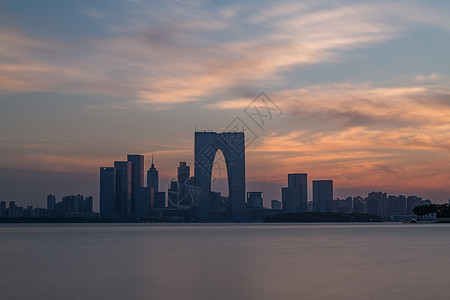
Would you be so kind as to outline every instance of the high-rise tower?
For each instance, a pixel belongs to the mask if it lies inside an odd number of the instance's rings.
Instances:
[[[125,161],[114,161],[115,177],[115,213],[118,217],[127,218],[132,218],[131,203],[131,193],[132,171],[132,163]]]
[[[101,167],[100,170],[100,216],[103,218],[111,218],[116,217],[115,208],[115,167]]]
[[[203,131],[205,132],[195,132],[195,141],[194,152],[195,168],[194,170],[195,184],[199,186],[201,193],[196,205],[196,213],[199,218],[208,220],[210,212],[209,199],[211,191],[211,175],[216,152],[221,150],[225,159],[228,176],[229,196],[231,207],[231,218],[236,220],[245,219],[245,143],[244,132],[237,132],[233,131],[220,133]]]
[[[159,189],[159,176],[158,171],[155,167],[154,165],[153,154],[152,156],[152,162],[151,166],[147,172],[147,187],[153,187],[155,193],[158,193]]]
[[[52,194],[49,194],[47,197],[47,210],[55,210],[56,198],[56,196]]]
[[[180,186],[187,182],[187,181],[190,177],[190,166],[187,165],[185,161],[183,161],[179,163],[178,170],[178,174],[177,179]]]
[[[293,173],[288,175],[288,180],[286,208],[286,212],[307,212],[307,173]]]
[[[192,201],[188,190],[188,181],[190,177],[190,166],[187,165],[185,161],[181,161],[183,162],[180,162],[177,170],[178,188],[178,195],[179,205],[184,206],[182,207],[190,206],[192,205]]]
[[[127,161],[131,163],[131,205],[130,210],[131,208],[131,214],[134,215],[135,211],[135,206],[137,191],[139,188],[144,187],[144,156],[142,155],[127,155]]]
[[[316,212],[332,212],[333,208],[333,180],[314,180],[313,183],[313,210]]]

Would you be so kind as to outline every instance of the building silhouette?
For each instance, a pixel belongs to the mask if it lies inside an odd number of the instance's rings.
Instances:
[[[340,198],[333,199],[332,204],[332,212],[351,213],[353,212],[353,201],[352,197],[348,197],[345,199],[338,199]]]
[[[93,196],[84,197],[81,193],[76,195],[63,196],[62,202],[55,203],[55,216],[63,218],[86,217],[91,217],[93,213]]]
[[[370,214],[375,214],[383,218],[384,219],[386,219],[387,215],[387,195],[386,193],[378,192],[369,192],[367,199],[366,197],[367,208],[367,212]]]
[[[185,161],[181,161],[183,162],[179,162],[179,165],[177,169],[177,179],[180,186],[187,182],[187,181],[190,177],[190,166],[187,165]]]
[[[116,217],[115,202],[115,187],[116,183],[115,176],[115,167],[101,167],[100,170],[100,216],[103,218],[111,218]]]
[[[179,202],[179,196],[178,189],[179,191],[178,181],[176,180],[171,180],[169,184],[168,193],[168,207],[171,208],[175,208],[179,207],[180,203]]]
[[[230,219],[231,215],[230,214],[230,208],[231,208],[228,202],[228,197],[226,197],[222,196],[220,192],[211,191],[209,198],[209,210],[210,214],[209,218],[214,220],[215,219]]]
[[[165,207],[165,192],[155,192],[158,188],[159,179],[157,170],[154,165],[152,156],[152,164],[147,173],[147,187],[144,186],[144,155],[132,154],[134,155],[127,155],[127,161],[114,161],[114,167],[100,167],[100,215],[104,218],[118,218],[124,220],[131,220],[146,217],[150,217],[154,208],[159,208],[161,209]]]
[[[202,131],[204,132],[195,132],[194,145],[194,159],[195,163],[194,170],[195,184],[198,185],[202,192],[195,208],[197,217],[201,219],[209,219],[210,215],[210,210],[209,199],[211,191],[211,177],[214,160],[218,150],[222,151],[225,160],[228,176],[229,200],[231,215],[231,219],[238,220],[245,218],[245,145],[244,132],[225,132],[219,133]]]
[[[392,218],[401,217],[406,215],[406,197],[402,195],[397,196],[391,195],[389,197],[388,195],[387,206],[387,216],[392,219]]]
[[[250,208],[259,208],[263,207],[263,192],[247,192],[247,207]]]
[[[9,203],[7,215],[8,217],[13,218],[20,216],[20,211],[19,213],[18,208],[15,202],[16,201],[10,201]]]
[[[127,155],[127,160],[131,165],[131,200],[130,215],[134,216],[135,214],[136,197],[138,189],[144,187],[144,155],[137,155]]]
[[[333,212],[333,180],[313,180],[313,212]]]
[[[360,196],[355,196],[357,197],[353,197],[352,202],[352,212],[357,213],[367,213],[367,205],[365,201],[365,199]]]
[[[47,197],[47,210],[55,210],[56,198],[56,196],[52,194],[49,194]]]
[[[159,174],[157,169],[155,168],[153,154],[152,157],[152,161],[151,166],[149,169],[147,173],[147,187],[149,188],[153,188],[153,192],[152,209],[160,209],[165,208],[166,204],[166,192],[164,191],[160,192],[159,189]]]
[[[158,193],[159,191],[159,177],[158,170],[155,168],[153,158],[153,154],[152,157],[152,161],[151,166],[147,172],[147,187],[151,187],[153,188],[155,193]]]
[[[132,173],[131,162],[125,161],[114,161],[115,175],[115,215],[120,218],[132,218],[131,201],[131,183]]]
[[[303,212],[307,212],[307,173],[292,173],[288,175],[288,188],[282,188],[282,194],[283,212],[288,213]]]
[[[181,161],[183,162],[179,162],[179,165],[177,169],[178,197],[178,203],[180,206],[187,207],[192,206],[192,202],[190,198],[188,181],[190,177],[190,166],[187,165],[185,161]]]

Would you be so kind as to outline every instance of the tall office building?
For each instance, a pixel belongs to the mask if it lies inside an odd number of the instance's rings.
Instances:
[[[307,212],[307,173],[293,173],[288,175],[288,181],[286,205],[287,205],[287,212]]]
[[[190,177],[190,166],[187,165],[185,161],[179,163],[178,172],[178,177],[177,179],[180,186],[186,182]]]
[[[116,217],[115,206],[115,167],[101,167],[100,170],[100,216],[103,218],[111,218]]]
[[[137,189],[143,187],[144,187],[144,156],[142,155],[127,155],[127,161],[131,163],[131,213],[134,217],[135,211],[135,206]]]
[[[333,212],[333,180],[314,180],[313,183],[313,211],[318,212]]]
[[[132,163],[127,161],[114,161],[115,175],[115,213],[118,217],[125,218],[132,218],[131,201],[131,193],[132,171]]]
[[[154,192],[157,193],[159,192],[159,179],[158,170],[155,168],[153,158],[153,154],[152,156],[152,163],[147,173],[147,187],[152,187],[154,188]]]
[[[147,174],[147,187],[149,188],[153,188],[153,198],[152,209],[156,208],[159,209],[164,208],[166,205],[166,199],[165,192],[159,192],[159,174],[157,169],[155,168],[153,154],[152,157],[152,161],[151,166],[148,171]]]
[[[55,210],[56,198],[56,196],[52,194],[49,194],[47,197],[47,210]]]
[[[189,192],[187,184],[190,177],[190,166],[188,166],[184,161],[179,163],[177,180],[178,178],[178,184],[179,204],[183,206],[190,206],[192,203]]]

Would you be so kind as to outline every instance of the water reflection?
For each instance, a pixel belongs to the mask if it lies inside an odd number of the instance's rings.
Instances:
[[[241,224],[97,224],[32,225],[26,224],[0,226],[0,254],[2,299],[45,299],[49,298],[84,299],[371,299],[419,299],[444,296],[450,292],[447,281],[450,276],[450,260],[448,256],[450,226],[445,224],[374,224],[297,224],[293,225]]]

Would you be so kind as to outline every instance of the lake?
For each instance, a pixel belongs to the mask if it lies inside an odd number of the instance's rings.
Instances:
[[[252,299],[446,299],[450,293],[450,224],[399,224],[395,223],[345,224],[315,224],[0,224],[0,299]]]

